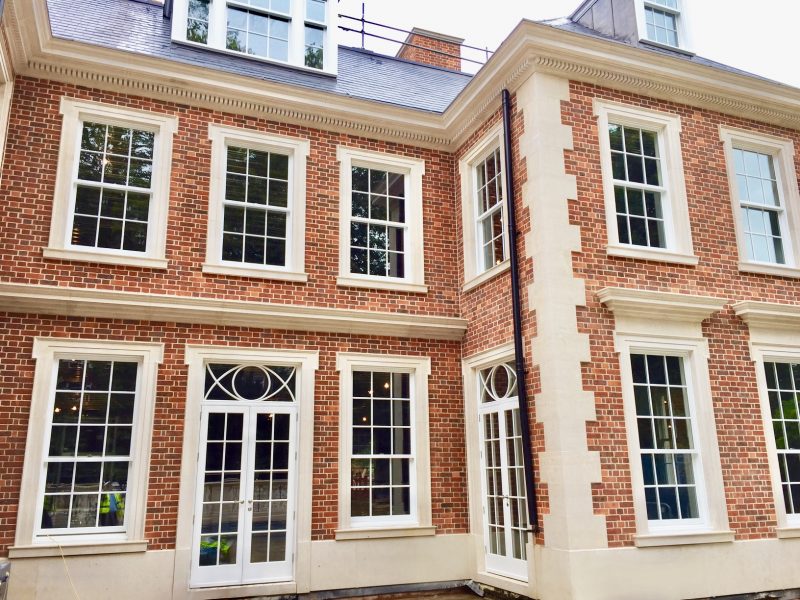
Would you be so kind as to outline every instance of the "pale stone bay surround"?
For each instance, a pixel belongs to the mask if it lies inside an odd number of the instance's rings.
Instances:
[[[538,336],[532,342],[531,353],[540,375],[540,391],[535,397],[536,420],[544,426],[545,451],[539,454],[540,479],[547,486],[549,512],[543,516],[545,545],[536,547],[535,563],[538,598],[574,598],[574,581],[581,576],[572,565],[572,552],[601,549],[607,546],[605,518],[594,513],[591,486],[601,481],[600,454],[588,450],[585,422],[595,419],[594,396],[583,390],[581,364],[590,360],[588,335],[578,333],[576,307],[586,304],[584,282],[573,275],[572,254],[581,250],[580,229],[569,222],[568,200],[577,198],[576,179],[565,172],[564,151],[572,148],[572,130],[562,123],[561,102],[570,100],[568,80],[537,72],[521,85],[517,93],[517,102],[524,115],[524,132],[520,140],[520,153],[527,166],[527,182],[522,189],[522,203],[530,212],[532,228],[525,241],[525,255],[533,259],[534,280],[528,290],[527,310],[535,310]]]

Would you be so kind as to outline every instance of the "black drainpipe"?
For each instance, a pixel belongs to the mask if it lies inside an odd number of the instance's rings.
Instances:
[[[525,357],[523,344],[519,273],[519,263],[517,253],[517,231],[515,211],[515,193],[513,171],[512,146],[511,109],[510,95],[507,89],[503,89],[502,96],[504,135],[505,177],[507,196],[507,213],[509,234],[510,263],[515,354],[515,369],[517,379],[521,434],[523,441],[523,465],[525,477],[529,525],[534,534],[538,532],[538,517],[532,453],[528,401],[525,373]]]

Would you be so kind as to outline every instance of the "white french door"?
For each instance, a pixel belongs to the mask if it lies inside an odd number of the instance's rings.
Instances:
[[[215,399],[204,401],[201,413],[201,435],[198,453],[198,472],[192,553],[191,584],[196,587],[234,585],[294,580],[297,411],[295,402],[254,400],[252,393],[236,400]],[[238,394],[244,386],[232,387]],[[250,371],[250,379],[260,374]],[[261,367],[223,367],[256,369]]]
[[[522,439],[520,427],[518,402],[514,370],[508,365],[503,364],[480,371],[479,379],[479,426],[485,558],[486,571],[521,580],[528,581],[528,570],[526,544],[528,526],[525,479],[522,454]]]

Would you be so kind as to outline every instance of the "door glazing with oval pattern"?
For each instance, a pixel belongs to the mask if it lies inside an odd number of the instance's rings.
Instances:
[[[199,455],[198,488],[192,570],[192,584],[199,587],[291,580],[293,576],[294,530],[294,493],[296,473],[296,369],[292,367],[251,364],[206,364]]]
[[[519,579],[527,579],[526,533],[528,529],[525,479],[522,456],[522,445],[516,376],[513,366],[508,364],[500,364],[478,372],[479,393],[478,398],[479,406],[482,484],[486,567],[489,571]]]

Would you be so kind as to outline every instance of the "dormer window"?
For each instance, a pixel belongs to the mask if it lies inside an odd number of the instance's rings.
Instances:
[[[243,54],[253,58],[277,62],[330,73],[336,73],[336,56],[333,32],[335,28],[330,26],[334,19],[335,3],[325,0],[177,0],[173,17],[173,40],[233,53]]]
[[[678,47],[678,22],[679,14],[677,10],[677,0],[653,0],[645,2],[645,17],[647,38],[652,41],[656,41],[668,45]]]
[[[638,0],[637,5],[637,17],[640,40],[668,47],[688,50],[688,36],[685,25],[686,18],[681,0]]]

